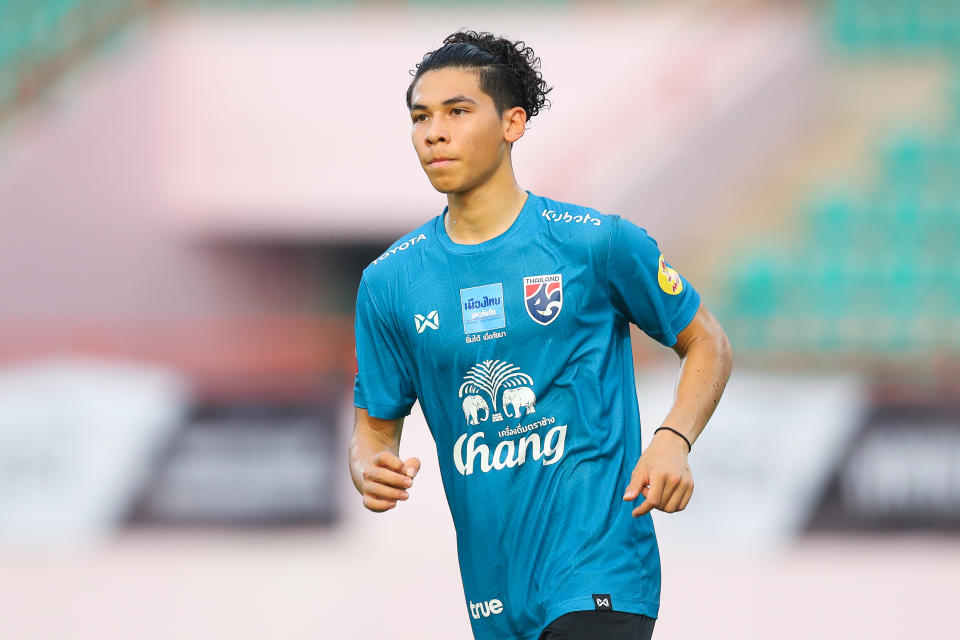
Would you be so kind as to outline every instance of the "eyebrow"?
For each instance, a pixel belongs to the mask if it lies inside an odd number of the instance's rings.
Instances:
[[[448,100],[443,101],[442,106],[445,106],[461,102],[468,102],[474,104],[478,104],[476,101],[470,98],[463,95],[458,95],[447,99]],[[415,110],[420,109],[426,110],[426,106],[421,104],[413,104],[410,109],[411,111]]]

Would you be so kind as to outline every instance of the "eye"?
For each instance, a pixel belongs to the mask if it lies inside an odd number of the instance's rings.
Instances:
[[[466,113],[466,109],[456,107],[452,109],[451,112],[457,112]]]
[[[414,123],[422,121],[420,119],[421,117],[425,117],[425,114],[418,114],[413,117],[413,121]]]

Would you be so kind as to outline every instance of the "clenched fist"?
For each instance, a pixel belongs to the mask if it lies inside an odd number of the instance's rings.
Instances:
[[[383,512],[396,506],[398,500],[406,500],[409,496],[407,491],[412,485],[413,478],[419,470],[421,464],[419,459],[413,456],[405,461],[387,451],[381,451],[374,456],[362,472],[362,482],[361,489],[363,505],[374,512]]]

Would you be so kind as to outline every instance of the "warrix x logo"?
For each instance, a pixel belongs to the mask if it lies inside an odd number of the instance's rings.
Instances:
[[[608,611],[613,610],[612,601],[610,594],[592,594],[595,605],[595,610],[600,611]]]
[[[439,324],[438,313],[437,309],[429,312],[426,316],[419,314],[415,314],[415,322],[417,333],[423,333],[426,328],[437,330]]]

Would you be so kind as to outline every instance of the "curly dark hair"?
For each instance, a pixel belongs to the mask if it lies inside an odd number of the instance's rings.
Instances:
[[[414,85],[424,72],[450,67],[477,69],[480,88],[492,98],[498,113],[502,114],[505,110],[517,106],[523,107],[529,121],[545,106],[549,109],[550,103],[546,96],[553,88],[547,85],[539,71],[540,59],[522,40],[514,42],[491,33],[462,30],[445,37],[441,47],[424,55],[423,59],[410,73],[414,76],[406,92],[406,103],[409,111],[411,104],[411,97]]]

